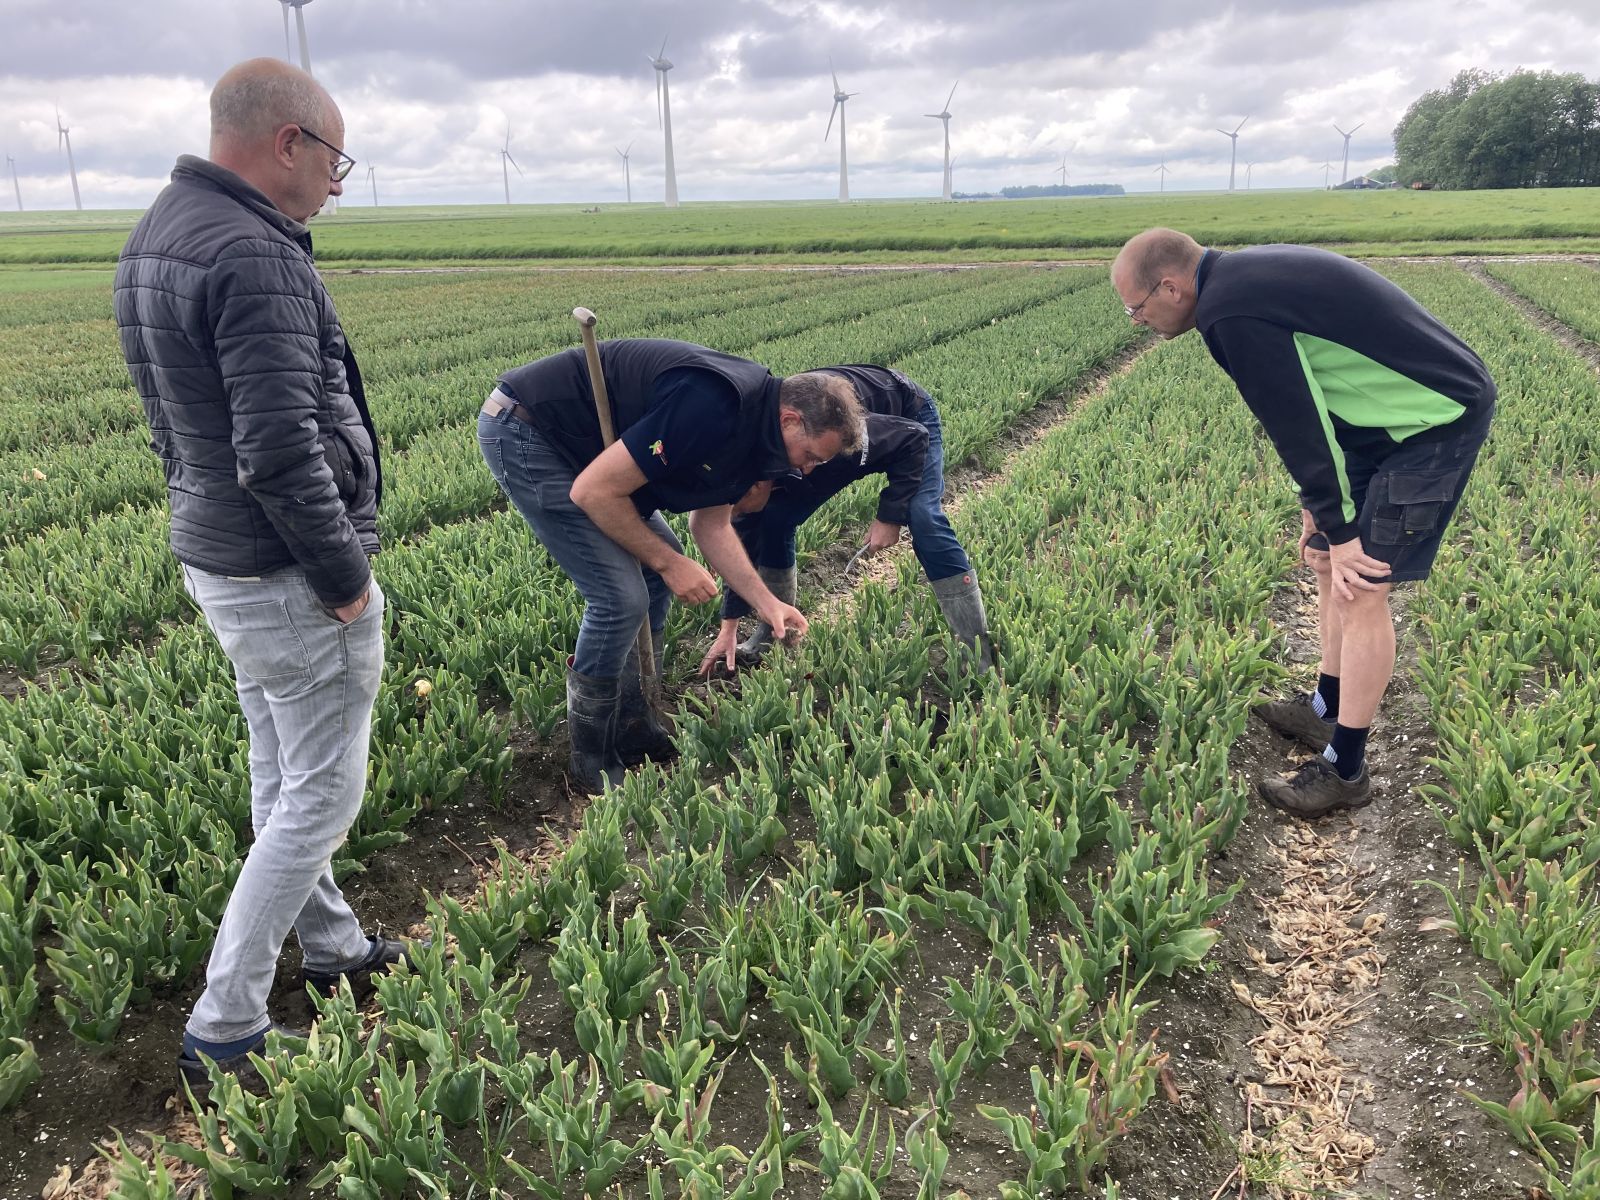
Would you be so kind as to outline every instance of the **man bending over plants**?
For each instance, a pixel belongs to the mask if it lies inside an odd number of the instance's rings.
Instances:
[[[504,373],[477,421],[480,448],[494,478],[583,596],[585,609],[567,675],[571,773],[579,786],[594,792],[622,778],[624,757],[665,757],[671,742],[642,692],[635,636],[648,618],[660,667],[663,629],[672,597],[697,605],[718,595],[713,575],[687,556],[659,511],[689,512],[689,530],[711,567],[749,600],[780,637],[805,633],[805,616],[765,586],[731,527],[733,505],[759,481],[808,472],[860,443],[862,416],[847,380],[812,374],[779,379],[759,364],[687,342],[653,339],[618,339],[600,343],[599,352],[617,440],[606,448],[582,349],[573,348]]]
[[[780,478],[739,506],[734,525],[763,582],[776,595],[792,603],[796,592],[796,529],[826,501],[857,480],[880,473],[887,477],[863,551],[874,554],[897,544],[903,528],[909,528],[913,550],[926,573],[941,610],[956,637],[970,648],[981,672],[993,669],[993,652],[978,582],[970,561],[942,509],[944,471],[942,431],[937,406],[927,391],[900,373],[877,365],[844,365],[808,372],[847,379],[867,413],[864,439],[858,452],[838,456],[807,476]],[[700,665],[701,675],[708,674],[719,660],[731,671],[738,660],[757,660],[772,637],[771,627],[761,620],[743,644],[738,642],[739,621],[753,606],[732,587],[724,585],[721,631]]]
[[[1321,673],[1315,693],[1261,704],[1254,711],[1275,729],[1322,753],[1285,776],[1261,782],[1260,793],[1271,804],[1303,818],[1363,806],[1372,798],[1364,751],[1370,726],[1392,673],[1396,645],[1388,595],[1394,583],[1426,579],[1496,410],[1496,388],[1479,356],[1399,287],[1368,268],[1327,250],[1276,244],[1228,252],[1202,248],[1186,234],[1158,227],[1132,237],[1112,265],[1111,279],[1131,319],[1170,339],[1195,328],[1267,433],[1298,488],[1302,511],[1300,552],[1318,580]]]

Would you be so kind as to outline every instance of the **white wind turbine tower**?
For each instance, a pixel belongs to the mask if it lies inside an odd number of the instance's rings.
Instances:
[[[1324,189],[1328,191],[1331,172],[1331,161],[1324,163],[1325,169]]]
[[[13,182],[18,212],[23,211],[23,207],[16,167],[16,160],[8,154],[6,158]]]
[[[627,202],[631,204],[631,173],[629,161],[631,146],[631,141],[626,149],[616,149],[624,164],[626,195]]]
[[[959,84],[959,79],[951,90],[941,112],[925,114],[927,117],[941,120],[943,127],[943,199],[947,201],[952,198],[952,163],[950,155],[949,123],[953,114],[948,110],[954,93]],[[838,89],[835,79],[836,101]],[[843,131],[842,115],[841,111],[841,128]]]
[[[1246,189],[1247,191],[1251,189],[1251,176],[1253,168],[1253,162],[1247,163],[1246,178]]]
[[[1359,123],[1347,132],[1342,129],[1335,122],[1333,126],[1343,137],[1343,160],[1341,176],[1341,183],[1348,181],[1348,160],[1350,140],[1354,133],[1362,127],[1364,123]]]
[[[1248,116],[1239,122],[1232,132],[1220,128],[1216,130],[1231,139],[1230,172],[1228,190],[1231,194],[1235,189],[1235,173],[1238,132],[1249,118]]]
[[[371,186],[373,206],[377,207],[379,203],[376,182],[376,170],[375,165],[369,165],[366,177]]]
[[[1164,192],[1165,179],[1168,171],[1163,160],[1160,166],[1155,169],[1155,173],[1159,173],[1160,179],[1159,191]]]
[[[80,192],[70,140],[70,130],[62,124],[58,106],[56,112],[56,120],[58,131],[58,149],[65,148],[76,209],[81,212],[82,208]]]
[[[850,200],[848,188],[846,124],[844,109],[845,102],[857,93],[844,93],[840,87],[830,59],[830,72],[834,85],[833,105],[824,139],[826,141],[831,133],[831,127],[834,117],[838,117],[841,129],[840,156],[839,198],[842,203]]]
[[[511,202],[509,188],[509,173],[508,166],[517,170],[520,178],[523,174],[509,151],[510,125],[508,120],[505,139],[501,153],[505,202],[509,206]]]
[[[283,7],[286,59],[292,63],[293,57],[289,33],[289,8],[295,9],[295,15],[300,55],[300,65],[309,75],[312,71],[303,12],[303,6],[312,0],[279,0]]]
[[[675,172],[670,111],[670,97],[667,74],[675,65],[663,56],[667,38],[664,37],[661,49],[655,57],[646,54],[657,74],[658,122],[664,133],[665,157],[665,208],[676,208],[679,204]]]

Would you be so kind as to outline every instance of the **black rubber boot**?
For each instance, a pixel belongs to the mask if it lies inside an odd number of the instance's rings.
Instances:
[[[621,783],[626,768],[615,751],[620,695],[619,678],[599,678],[583,675],[573,669],[569,660],[566,681],[570,747],[570,772],[576,785],[588,794],[598,794],[606,788]]]
[[[781,568],[757,567],[758,574],[776,598],[792,606],[795,602],[797,591],[797,568],[793,565]],[[772,630],[770,626],[758,620],[754,631],[737,648],[738,660],[745,663],[755,663],[760,661],[772,639]]]
[[[616,739],[616,753],[626,763],[636,763],[646,758],[658,762],[669,761],[675,754],[670,731],[644,693],[639,667],[639,652],[636,642],[624,665],[620,681],[620,700]],[[660,631],[652,634],[657,682],[659,686],[664,664],[664,645]]]
[[[975,654],[978,672],[989,672],[994,670],[993,645],[989,632],[980,588],[974,570],[969,570],[963,574],[932,581],[931,586],[939,606],[952,633]]]

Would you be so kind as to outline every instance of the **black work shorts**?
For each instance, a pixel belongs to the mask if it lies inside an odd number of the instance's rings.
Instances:
[[[1404,442],[1378,460],[1347,452],[1345,466],[1363,548],[1370,556],[1391,565],[1391,575],[1375,582],[1399,583],[1427,578],[1489,429],[1492,409],[1447,436],[1432,435],[1425,441]],[[1311,549],[1328,550],[1326,537],[1316,533],[1307,544]]]

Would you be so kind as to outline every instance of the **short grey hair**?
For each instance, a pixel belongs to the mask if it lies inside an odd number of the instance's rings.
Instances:
[[[330,101],[324,89],[310,76],[297,68],[270,60],[256,60],[230,70],[219,81],[210,96],[211,137],[249,142],[267,137],[286,124],[300,125],[322,134],[330,117]]]
[[[787,377],[780,381],[779,404],[798,413],[807,435],[817,437],[830,432],[838,432],[842,438],[841,453],[852,453],[859,449],[865,436],[865,419],[859,399],[852,384],[847,378],[819,370],[815,370]]]

